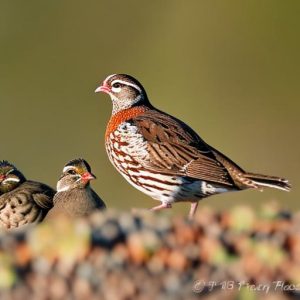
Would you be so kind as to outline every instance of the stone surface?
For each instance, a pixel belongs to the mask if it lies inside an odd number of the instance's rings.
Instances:
[[[181,217],[171,219],[163,214],[144,212],[124,212],[110,211],[94,214],[88,218],[72,221],[62,218],[18,231],[0,232],[0,299],[85,299],[125,299],[216,299],[289,299],[292,295],[296,300],[300,295],[300,263],[299,214],[281,210],[279,206],[266,204],[258,211],[246,206],[235,207],[227,211],[217,212],[210,208],[200,208],[193,223]]]

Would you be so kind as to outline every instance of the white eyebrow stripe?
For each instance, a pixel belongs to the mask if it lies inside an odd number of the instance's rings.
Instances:
[[[126,85],[131,86],[138,90],[139,92],[143,92],[142,91],[139,86],[136,85],[132,83],[129,83],[129,82],[117,79],[113,81],[112,81],[111,85],[112,87],[114,83],[120,83]]]
[[[103,83],[105,84],[109,79],[118,74],[113,74],[111,75],[110,75],[105,79]]]
[[[13,182],[20,182],[20,179],[16,178],[8,178],[4,180],[3,179],[3,183],[10,182],[8,181]]]
[[[76,170],[76,168],[72,166],[66,166],[65,168],[64,166],[63,173],[64,173],[70,170]]]

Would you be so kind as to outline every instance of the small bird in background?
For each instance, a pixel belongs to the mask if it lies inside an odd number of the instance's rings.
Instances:
[[[0,227],[8,229],[16,228],[31,223],[37,223],[43,220],[49,209],[53,208],[53,198],[55,194],[55,190],[45,184],[33,181],[27,180],[23,174],[12,164],[7,161],[0,161]]]
[[[290,185],[286,179],[246,172],[236,164],[220,152],[204,142],[193,129],[178,119],[153,107],[148,98],[145,89],[135,78],[125,74],[114,74],[107,77],[94,92],[103,92],[109,95],[113,103],[112,115],[108,123],[105,136],[106,150],[110,160],[115,167],[134,187],[162,203],[151,210],[158,210],[171,207],[173,203],[181,201],[192,202],[188,218],[192,219],[196,211],[200,199],[216,194],[253,188],[258,189],[269,187],[286,191],[290,191]]]
[[[91,168],[87,162],[83,158],[79,158],[70,161],[64,166],[63,171],[57,183],[57,192],[55,195],[53,200],[54,206],[49,212],[46,219],[49,219],[60,214],[70,217],[80,217],[88,215],[97,210],[102,210],[106,208],[105,204],[102,200],[90,186],[90,181],[97,178],[91,172]]]

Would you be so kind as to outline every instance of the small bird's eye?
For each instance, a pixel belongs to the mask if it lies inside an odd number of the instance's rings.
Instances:
[[[111,86],[114,88],[120,88],[121,86],[121,84],[119,83],[115,83]]]
[[[70,170],[66,173],[73,175],[77,174],[76,173],[76,171],[74,170]]]

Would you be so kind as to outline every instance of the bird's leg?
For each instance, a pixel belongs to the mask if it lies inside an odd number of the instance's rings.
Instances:
[[[191,205],[188,217],[189,220],[193,220],[195,214],[198,206],[198,202],[192,202]]]
[[[169,203],[161,203],[163,204],[154,207],[149,210],[154,211],[155,211],[168,208],[170,208],[173,206]]]

